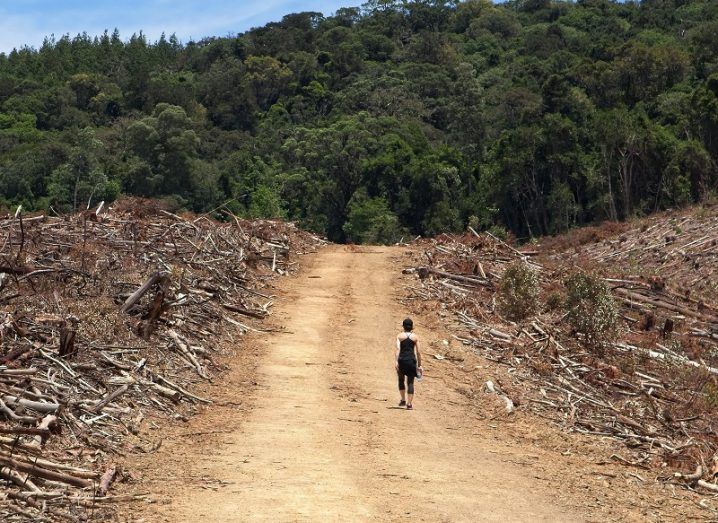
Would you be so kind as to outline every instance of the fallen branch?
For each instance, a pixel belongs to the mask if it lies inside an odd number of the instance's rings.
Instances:
[[[120,310],[123,313],[128,312],[153,286],[161,280],[164,275],[159,272],[155,272],[134,292],[129,296],[122,306]]]

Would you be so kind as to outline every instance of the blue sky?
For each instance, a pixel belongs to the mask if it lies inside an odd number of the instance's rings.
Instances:
[[[207,0],[201,1],[179,0],[131,0],[125,1],[93,0],[0,0],[0,52],[7,52],[24,45],[39,47],[44,37],[53,34],[58,38],[67,33],[73,36],[84,31],[91,35],[100,34],[106,29],[112,31],[116,26],[124,39],[141,30],[152,40],[158,38],[163,31],[168,35],[174,32],[184,42],[206,36],[223,36],[282,19],[285,14],[303,11],[318,11],[328,15],[341,7],[363,4],[364,0],[353,1],[327,0]]]

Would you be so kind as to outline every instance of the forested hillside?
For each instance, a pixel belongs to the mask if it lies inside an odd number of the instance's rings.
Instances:
[[[85,35],[47,39],[40,49],[23,48],[0,56],[0,193],[2,203],[65,212],[115,198],[121,192],[168,199],[168,205],[206,211],[225,204],[234,213],[249,217],[287,217],[336,241],[390,241],[404,234],[432,234],[466,227],[504,227],[523,237],[557,232],[592,221],[623,218],[714,197],[718,180],[718,3],[713,0],[657,0],[640,2],[520,0],[496,5],[488,1],[406,1],[374,0],[358,8],[341,9],[332,17],[303,12],[237,36],[182,43],[172,36],[153,43],[140,34],[126,40],[117,31],[96,37]]]

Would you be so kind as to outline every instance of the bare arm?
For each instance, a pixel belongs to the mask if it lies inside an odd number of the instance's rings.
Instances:
[[[415,341],[415,349],[417,360],[417,364],[420,368],[422,366],[422,362],[421,353],[419,347],[419,342],[418,337]]]
[[[396,346],[394,362],[395,366],[395,369],[398,370],[398,363],[400,351],[400,341],[398,335],[396,338]]]

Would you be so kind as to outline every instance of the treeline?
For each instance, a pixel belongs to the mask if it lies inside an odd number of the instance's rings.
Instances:
[[[203,211],[221,206],[246,217],[287,217],[336,241],[374,242],[394,240],[401,236],[462,230],[465,226],[506,228],[521,237],[553,233],[592,221],[624,218],[714,197],[718,181],[718,3],[713,0],[647,0],[642,2],[518,0],[496,5],[487,0],[441,1],[373,0],[361,7],[341,9],[332,17],[302,12],[237,36],[182,43],[173,36],[151,43],[141,34],[124,41],[117,32],[46,40],[39,49],[23,48],[0,56],[0,204],[51,209],[58,214],[115,198],[120,193],[166,198],[169,205]]]

